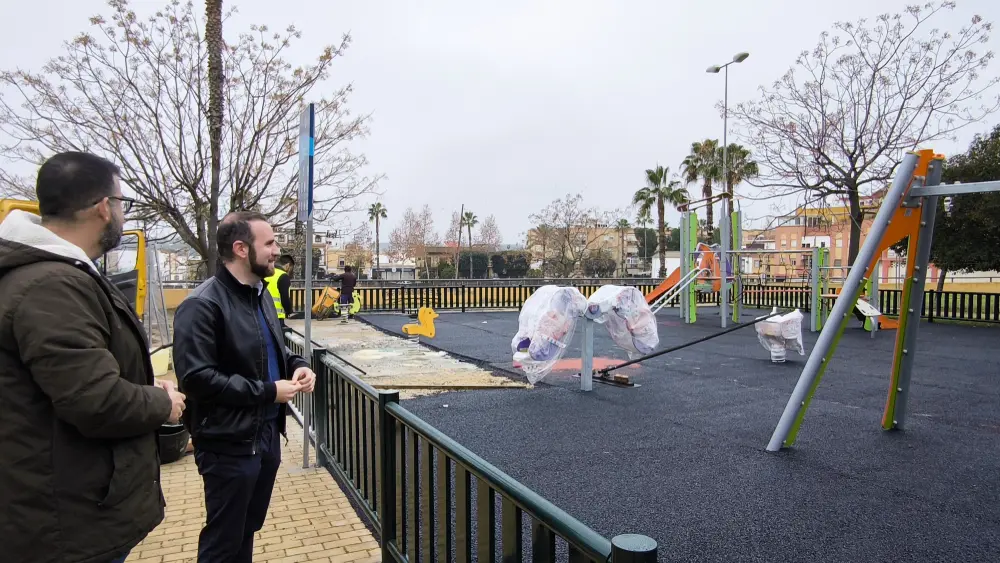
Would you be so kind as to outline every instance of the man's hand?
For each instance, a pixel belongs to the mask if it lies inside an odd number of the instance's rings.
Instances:
[[[166,389],[172,404],[171,412],[167,423],[174,424],[179,423],[185,407],[185,395],[173,389],[167,389],[164,387]]]
[[[154,383],[155,386],[169,392],[170,391],[177,391],[176,385],[172,382],[168,380],[155,380]]]
[[[277,391],[275,401],[277,403],[289,403],[293,398],[301,389],[301,384],[296,382],[284,380],[280,380],[276,382],[276,389]]]
[[[295,382],[301,385],[301,391],[305,393],[311,393],[314,388],[316,376],[314,372],[308,367],[300,367],[293,372],[292,382]]]

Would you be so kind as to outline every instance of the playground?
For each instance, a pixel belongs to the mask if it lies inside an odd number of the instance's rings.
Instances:
[[[580,392],[580,329],[559,365],[530,391],[466,391],[406,400],[406,407],[603,535],[633,529],[658,540],[662,561],[988,561],[1000,548],[1000,457],[1000,376],[990,352],[997,338],[996,329],[922,322],[919,350],[914,359],[907,430],[887,433],[880,426],[891,369],[895,331],[869,332],[852,317],[816,394],[794,448],[773,454],[764,450],[819,334],[802,327],[806,356],[789,353],[785,363],[773,363],[751,327],[622,369],[639,386],[627,388],[595,383],[591,392]],[[517,312],[442,313],[436,320],[436,336],[423,342],[524,381],[511,364],[510,341],[519,328]],[[696,323],[682,323],[675,307],[656,314],[661,349],[719,332],[719,309],[699,307]],[[627,359],[601,327],[594,331],[594,368]],[[410,317],[397,314],[367,314],[362,320],[398,336]],[[768,311],[745,310],[741,323]]]

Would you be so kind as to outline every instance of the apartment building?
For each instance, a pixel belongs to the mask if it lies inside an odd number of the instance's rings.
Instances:
[[[611,257],[619,267],[618,275],[637,275],[649,272],[649,266],[641,263],[638,243],[633,227],[619,231],[614,225],[602,224],[572,228],[567,235],[566,229],[558,228],[549,233],[534,227],[527,232],[525,248],[532,254],[532,268],[541,269],[544,262],[558,257],[561,249],[568,258],[604,253]],[[566,238],[573,239],[567,242]]]

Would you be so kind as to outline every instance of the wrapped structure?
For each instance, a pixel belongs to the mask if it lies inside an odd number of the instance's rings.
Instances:
[[[627,351],[630,359],[653,352],[659,344],[658,334],[655,316],[639,289],[631,286],[604,285],[594,292],[588,300],[588,306],[584,316],[606,326],[615,344]]]
[[[797,309],[790,313],[769,318],[756,324],[755,326],[759,341],[764,348],[770,352],[772,362],[781,363],[785,361],[787,350],[797,351],[800,355],[804,355],[804,348],[802,340],[802,313]],[[771,312],[777,312],[776,308]]]
[[[572,342],[577,322],[587,308],[587,300],[579,290],[574,287],[563,287],[552,285],[547,285],[539,288],[525,301],[520,312],[518,332],[511,341],[513,360],[518,363],[530,382],[534,384],[550,372],[558,360],[562,358],[568,345]]]

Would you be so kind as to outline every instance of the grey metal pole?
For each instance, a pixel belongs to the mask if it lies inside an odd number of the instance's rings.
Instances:
[[[728,311],[729,282],[727,274],[727,262],[729,246],[729,227],[730,223],[729,210],[731,203],[727,197],[722,199],[722,219],[720,223],[721,254],[720,269],[722,281],[721,285],[720,304],[721,328],[726,328],[727,324]],[[728,63],[725,67],[724,92],[724,118],[722,175],[724,193],[729,194],[727,126],[728,106]]]
[[[592,391],[594,329],[595,321],[585,317],[582,319],[584,326],[582,339],[581,378],[581,391]]]
[[[899,166],[895,177],[852,266],[829,315],[832,321],[824,326],[782,414],[766,449],[773,452],[778,451],[787,444],[787,440],[797,425],[797,421],[804,412],[814,386],[835,346],[835,341],[843,329],[860,292],[862,281],[888,226],[889,221],[900,204],[903,195],[911,180],[919,158],[915,152],[908,152]]]
[[[312,358],[311,341],[312,275],[313,254],[312,250],[313,240],[313,219],[310,213],[306,223],[306,252],[304,273],[305,277],[304,314],[304,331],[303,358]],[[311,412],[311,402],[304,396],[302,413],[303,421],[303,468],[309,468],[309,449]]]
[[[894,378],[896,387],[896,395],[891,423],[893,428],[905,428],[907,402],[916,347],[916,342],[922,315],[924,292],[937,209],[938,196],[923,197],[921,217],[915,260],[913,277],[911,282],[907,307],[901,314],[899,330],[903,331],[902,357],[898,359],[898,377]],[[939,185],[942,173],[942,164],[940,160],[934,160],[930,164],[926,186]]]

